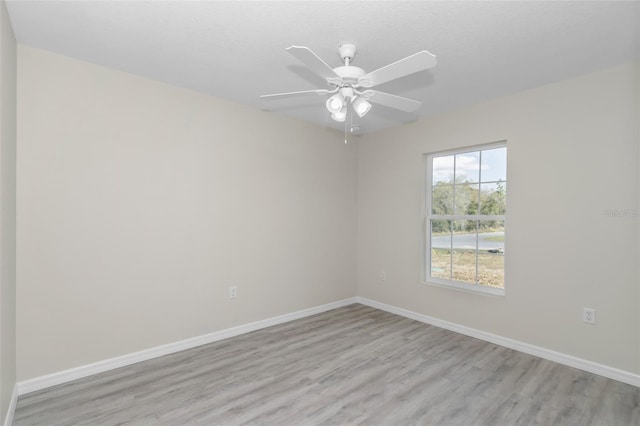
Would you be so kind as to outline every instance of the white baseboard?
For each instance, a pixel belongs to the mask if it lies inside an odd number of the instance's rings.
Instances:
[[[368,306],[422,322],[492,343],[562,364],[635,386],[640,388],[640,375],[569,355],[487,332],[432,317],[362,297],[356,297],[357,302]]]
[[[4,426],[11,426],[13,422],[13,417],[14,415],[17,402],[18,394],[18,388],[17,384],[14,386],[10,402],[4,423]]]
[[[17,383],[17,394],[22,395],[96,374],[166,355],[258,330],[275,325],[306,317],[356,303],[355,297],[270,318],[183,340],[112,358],[23,381]]]

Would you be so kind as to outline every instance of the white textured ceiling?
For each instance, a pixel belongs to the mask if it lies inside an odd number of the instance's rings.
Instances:
[[[640,3],[603,1],[530,2],[402,1],[291,1],[285,2],[257,1],[184,1],[8,0],[8,8],[17,39],[21,43],[162,81],[277,113],[285,114],[325,126],[342,127],[329,119],[322,97],[314,96],[293,99],[265,101],[258,98],[259,94],[323,88],[327,85],[284,50],[291,45],[308,46],[332,66],[340,65],[337,46],[352,42],[359,50],[352,64],[371,71],[421,50],[427,50],[438,56],[436,67],[381,86],[377,89],[420,100],[424,103],[414,116],[376,105],[366,117],[358,120],[363,132],[371,132],[424,116],[433,115],[481,101],[640,58]]]

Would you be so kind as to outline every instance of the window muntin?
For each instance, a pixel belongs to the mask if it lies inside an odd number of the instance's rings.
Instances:
[[[506,162],[507,150],[505,142],[427,155],[428,180],[426,222],[426,278],[427,282],[493,294],[504,294],[504,255],[506,204]]]

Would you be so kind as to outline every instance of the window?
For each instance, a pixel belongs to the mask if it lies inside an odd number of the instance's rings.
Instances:
[[[507,182],[506,177],[507,149],[505,142],[427,155],[427,186],[425,232],[426,282],[485,293],[504,295],[504,285],[505,223]]]

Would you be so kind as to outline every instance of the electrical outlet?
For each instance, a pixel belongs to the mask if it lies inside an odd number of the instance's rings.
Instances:
[[[380,282],[381,281],[386,281],[386,272],[384,270],[380,270],[379,275]]]
[[[594,325],[596,324],[596,313],[595,309],[589,308],[583,308],[583,322]]]
[[[237,290],[237,286],[230,286],[228,290],[229,290],[229,299],[236,299],[238,295]]]

